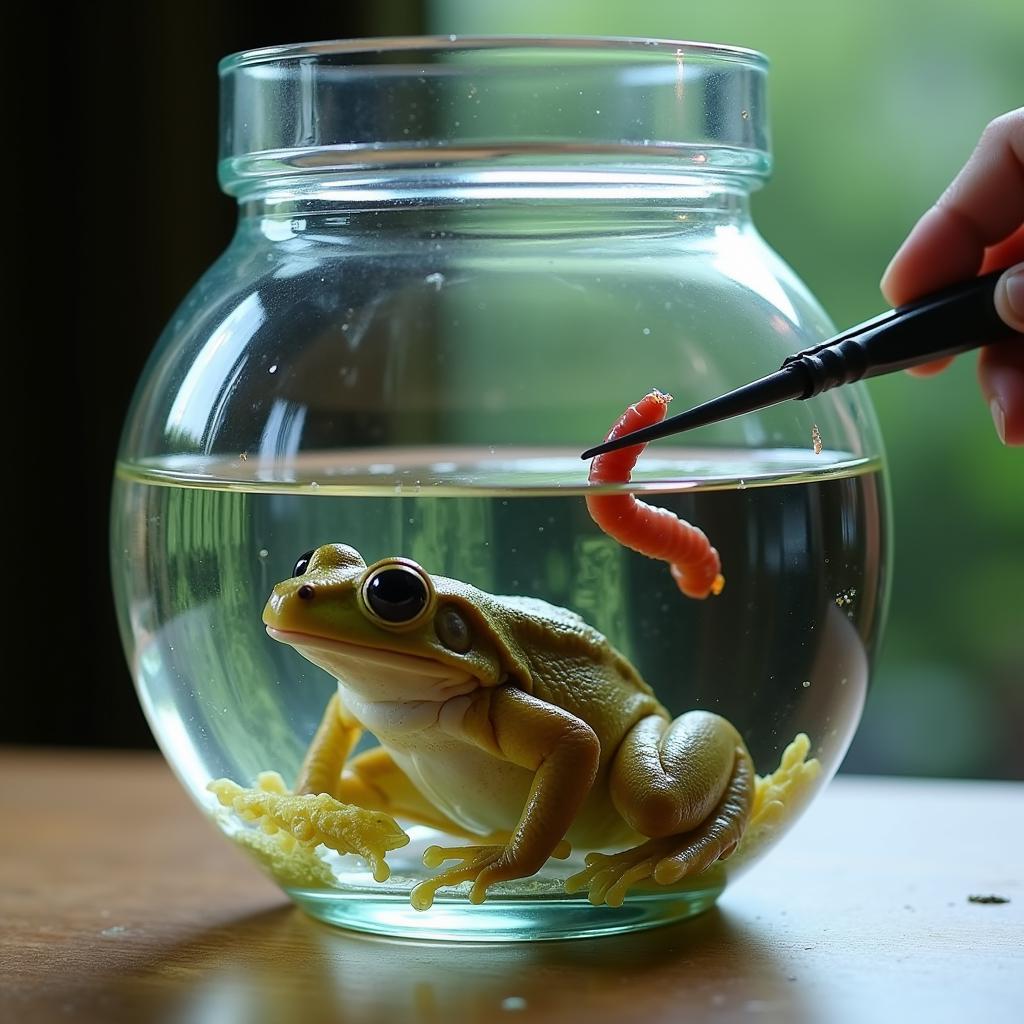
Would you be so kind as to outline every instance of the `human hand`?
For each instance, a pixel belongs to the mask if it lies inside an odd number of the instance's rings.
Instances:
[[[992,121],[985,129],[971,157],[933,207],[918,221],[885,270],[881,283],[882,294],[894,306],[905,304],[924,294],[961,281],[973,275],[1008,266],[996,286],[995,303],[998,314],[1013,330],[1024,331],[1024,106]],[[1024,445],[1024,337],[1019,344],[1012,342],[982,349],[978,366],[979,381],[1001,440],[1008,445]],[[951,362],[950,357],[915,368],[911,372],[925,377],[941,370]]]

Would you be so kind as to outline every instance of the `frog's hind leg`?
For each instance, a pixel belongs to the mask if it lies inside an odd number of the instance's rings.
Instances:
[[[447,817],[424,797],[383,747],[375,747],[359,755],[346,764],[336,789],[337,798],[344,803],[354,804],[367,810],[376,810],[456,836],[479,840],[479,836],[471,833]]]
[[[566,881],[567,892],[588,888],[591,902],[619,906],[631,886],[649,877],[661,885],[673,885],[685,876],[699,873],[736,848],[749,818],[755,793],[752,761],[739,734],[728,721],[709,712],[693,711],[669,722],[656,714],[643,719],[627,734],[613,760],[609,782],[611,798],[622,818],[648,841],[615,855],[592,853],[587,858],[587,867]]]

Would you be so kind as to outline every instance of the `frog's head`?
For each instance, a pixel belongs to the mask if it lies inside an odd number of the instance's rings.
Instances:
[[[442,700],[485,686],[496,686],[513,673],[529,689],[526,662],[502,620],[501,606],[489,595],[457,581],[430,575],[417,562],[403,557],[384,558],[368,566],[358,552],[349,545],[329,544],[303,554],[295,564],[292,577],[275,586],[262,615],[270,637],[290,645],[367,701]]]

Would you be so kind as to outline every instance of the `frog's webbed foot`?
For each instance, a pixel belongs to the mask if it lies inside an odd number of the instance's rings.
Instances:
[[[288,842],[297,842],[309,848],[322,844],[342,854],[353,854],[363,857],[370,865],[376,882],[384,882],[391,874],[385,860],[386,852],[406,846],[410,839],[390,815],[343,804],[325,793],[298,795],[288,793],[280,776],[275,773],[262,773],[255,788],[246,789],[227,779],[214,780],[206,787],[215,794],[222,805],[230,808],[244,820],[260,823],[268,834],[281,832]]]
[[[469,897],[471,903],[480,904],[484,902],[489,887],[494,884],[528,876],[535,872],[525,869],[512,857],[507,843],[454,847],[430,846],[423,854],[423,864],[429,868],[435,868],[449,860],[459,860],[460,864],[416,885],[411,892],[411,903],[414,909],[423,911],[430,908],[438,889],[470,881],[474,882]],[[571,851],[569,844],[563,839],[550,856],[564,860]],[[492,840],[499,837],[489,836]]]
[[[565,883],[566,893],[573,894],[587,888],[590,902],[595,905],[605,903],[612,907],[621,906],[627,893],[632,886],[651,877],[662,859],[670,852],[671,844],[664,838],[646,842],[634,848],[615,854],[591,853],[587,855],[585,868],[569,877]]]
[[[590,902],[595,905],[606,904],[611,907],[620,907],[632,887],[650,878],[660,885],[673,885],[685,876],[699,874],[718,860],[725,859],[736,849],[737,839],[722,843],[713,829],[699,829],[702,835],[672,836],[649,840],[631,849],[615,854],[591,853],[587,855],[585,868],[568,878],[565,883],[566,892],[571,894],[587,889]]]
[[[418,883],[411,892],[410,901],[415,910],[424,911],[430,909],[438,889],[447,886],[454,886],[466,881],[474,882],[469,898],[472,903],[478,904],[483,902],[489,885],[510,877],[502,871],[502,861],[507,849],[503,845],[444,848],[432,845],[423,853],[423,862],[426,867],[433,868],[448,860],[462,861],[459,866],[447,869],[436,876]]]

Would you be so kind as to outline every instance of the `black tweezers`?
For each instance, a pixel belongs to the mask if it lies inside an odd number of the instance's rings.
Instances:
[[[979,347],[1015,339],[1024,345],[1024,337],[1003,322],[994,308],[994,289],[1005,268],[927,295],[919,300],[881,314],[819,344],[788,356],[778,371],[665,420],[588,449],[580,457],[588,460],[599,454],[650,441],[794,399],[805,400],[837,386],[893,372]]]

